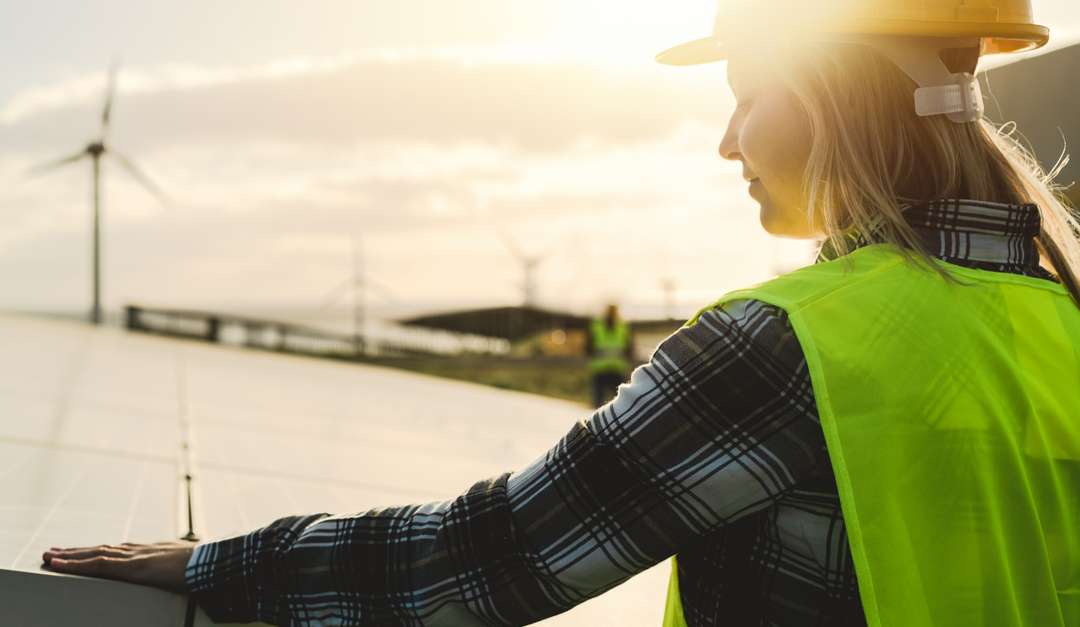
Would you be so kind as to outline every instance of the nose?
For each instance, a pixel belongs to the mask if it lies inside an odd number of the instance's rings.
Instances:
[[[742,159],[739,151],[738,134],[738,130],[733,116],[718,147],[719,156],[724,159],[733,161]]]

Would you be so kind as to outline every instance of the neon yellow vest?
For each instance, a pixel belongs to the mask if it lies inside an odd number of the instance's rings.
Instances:
[[[729,292],[716,303],[751,297],[784,308],[805,353],[828,450],[835,476],[864,609],[869,627],[991,626],[1072,627],[1080,626],[1080,313],[1063,286],[1041,279],[947,265],[965,285],[948,284],[935,273],[903,261],[894,245],[873,243],[832,261],[815,264],[747,289]],[[664,625],[684,625],[674,558]]]
[[[628,369],[629,365],[624,355],[629,342],[630,333],[628,325],[623,320],[616,320],[613,328],[608,328],[604,320],[595,319],[591,321],[590,329],[595,355],[589,362],[589,369],[594,373],[608,372],[623,373]]]

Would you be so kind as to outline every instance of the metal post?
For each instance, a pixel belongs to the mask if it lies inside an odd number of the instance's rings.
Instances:
[[[92,263],[93,281],[92,307],[90,318],[91,323],[100,324],[102,320],[100,273],[100,153],[92,152],[93,178],[93,205],[92,228],[93,233],[92,252],[93,258]]]
[[[353,345],[354,354],[358,356],[366,354],[365,335],[365,304],[366,286],[364,282],[363,260],[359,235],[353,237],[352,244],[353,277],[352,288],[353,310]]]
[[[141,311],[139,307],[132,305],[128,305],[126,308],[126,328],[133,331],[141,330],[140,313]]]
[[[210,342],[218,342],[220,331],[220,319],[216,316],[210,316],[207,320],[207,330],[206,339]]]

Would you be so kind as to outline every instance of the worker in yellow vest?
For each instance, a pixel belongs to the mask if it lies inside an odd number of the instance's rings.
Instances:
[[[633,339],[629,325],[621,318],[617,304],[608,304],[603,318],[594,318],[590,323],[586,342],[593,406],[598,407],[614,397],[619,385],[625,381],[633,354]]]
[[[523,468],[479,481],[454,498],[354,513],[293,515],[242,535],[198,544],[112,545],[50,549],[42,557],[58,571],[124,579],[190,593],[214,620],[299,625],[524,625],[565,611],[672,557],[665,625],[867,625],[871,627],[1075,627],[1080,625],[1080,221],[1051,187],[1052,179],[1009,132],[983,119],[982,88],[974,77],[981,56],[1035,49],[1049,40],[1024,0],[723,0],[711,36],[665,51],[660,61],[684,65],[723,60],[736,102],[718,151],[741,170],[768,234],[823,241],[815,263],[759,284],[725,293],[665,340],[608,404],[569,425],[565,435]],[[1050,98],[1055,85],[1042,85],[1032,99]]]
[[[802,612],[797,624],[867,624],[873,627],[1080,625],[1080,250],[1078,216],[1047,188],[1048,177],[1008,133],[982,120],[985,107],[976,73],[980,55],[1031,50],[1048,42],[1048,29],[1033,22],[1030,0],[820,0],[816,2],[721,2],[712,36],[669,49],[657,58],[666,64],[689,65],[725,60],[737,106],[719,150],[722,157],[741,163],[766,229],[779,236],[826,236],[817,264],[724,296],[702,313],[753,300],[783,310],[803,350],[840,503],[862,611],[840,617],[834,600]],[[730,581],[719,569],[704,570],[696,549],[673,559],[664,626],[713,624],[699,592],[702,578]],[[776,570],[804,568],[798,578],[779,576],[771,585],[805,584],[813,569],[790,560]],[[787,624],[772,607],[745,624]],[[998,256],[995,242],[1011,241],[1028,251]],[[1015,218],[1030,226],[1012,230],[997,221]],[[788,522],[781,533],[813,534]],[[938,206],[924,201],[945,195],[956,198]],[[1025,260],[1040,256],[1036,248],[1048,257],[1038,267]],[[788,604],[810,599],[789,593]]]

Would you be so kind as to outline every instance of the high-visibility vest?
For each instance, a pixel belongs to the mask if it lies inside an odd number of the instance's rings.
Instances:
[[[964,284],[947,283],[939,274],[904,261],[892,244],[873,244],[831,261],[815,264],[747,289],[729,292],[718,303],[750,297],[784,308],[805,354],[840,500],[864,610],[869,627],[989,626],[1074,627],[1080,625],[1080,312],[1063,286],[1044,279],[947,265]],[[665,624],[685,626],[674,559]]]
[[[589,369],[594,373],[625,373],[629,366],[625,353],[630,341],[630,333],[628,325],[623,320],[615,320],[613,327],[608,327],[605,320],[599,319],[593,319],[590,325],[590,332],[592,339],[594,355],[589,361]]]

